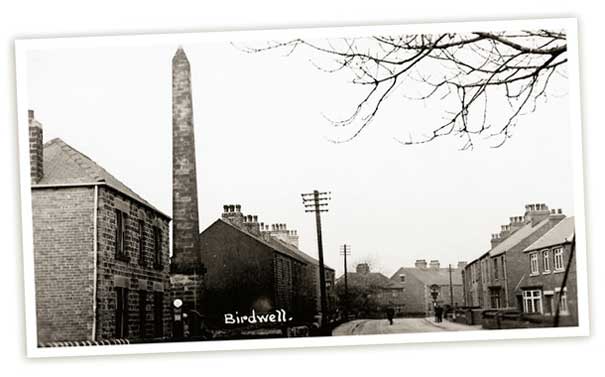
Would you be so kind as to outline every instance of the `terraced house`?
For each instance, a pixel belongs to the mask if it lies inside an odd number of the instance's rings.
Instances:
[[[501,226],[501,232],[491,235],[491,248],[465,267],[463,275],[465,304],[468,306],[486,309],[495,309],[506,308],[523,310],[523,296],[520,286],[527,273],[527,257],[524,250],[548,232],[566,217],[561,210],[551,210],[544,204],[527,204],[523,216],[511,217],[509,223]]]
[[[280,309],[284,310],[293,318],[290,324],[301,323],[311,323],[319,311],[319,262],[298,249],[296,232],[288,230],[284,224],[274,224],[271,228],[259,222],[257,215],[244,215],[241,210],[241,205],[225,205],[221,217],[205,229],[199,236],[201,261],[207,269],[205,276],[204,311],[211,326],[225,327],[224,314],[249,315],[253,309],[257,313],[264,313]],[[327,292],[329,296],[334,286],[334,270],[325,265]]]
[[[30,110],[29,119],[36,304],[38,342],[42,345],[52,342],[91,342],[112,339],[146,340],[171,336],[168,290],[169,286],[169,217],[153,206],[88,157],[60,139],[54,139],[44,144],[42,125],[34,119],[34,113]]]
[[[558,312],[561,325],[577,326],[578,321],[576,265],[572,253],[573,241],[575,234],[574,217],[567,217],[523,251],[526,257],[526,270],[523,278],[519,285],[522,299],[522,308],[525,313],[540,316],[547,323],[553,322]]]

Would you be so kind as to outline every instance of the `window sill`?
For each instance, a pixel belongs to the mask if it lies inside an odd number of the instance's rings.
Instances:
[[[130,262],[130,258],[126,255],[116,255],[115,258],[118,262],[119,261],[127,263]]]
[[[534,273],[530,273],[529,277],[530,276],[531,277],[540,276],[540,273],[538,272]]]
[[[563,273],[566,271],[563,269],[559,270],[556,270],[552,272],[555,274]]]
[[[551,271],[549,270],[545,271],[541,274],[546,275],[551,274]]]

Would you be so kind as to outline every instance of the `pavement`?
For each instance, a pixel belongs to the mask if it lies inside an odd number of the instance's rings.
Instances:
[[[435,322],[433,318],[395,318],[393,325],[389,325],[388,319],[360,319],[351,321],[343,324],[334,329],[332,334],[335,336],[344,335],[390,334],[399,333],[414,333],[427,332],[450,331],[466,331],[479,330],[482,326],[470,326],[463,324],[451,322],[445,320],[439,323]]]

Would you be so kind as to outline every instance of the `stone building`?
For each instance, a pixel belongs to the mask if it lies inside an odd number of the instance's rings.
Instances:
[[[30,109],[29,116],[35,280],[38,343],[42,344],[65,341],[95,341],[120,338],[143,340],[171,336],[169,305],[169,218],[89,158],[61,140],[56,138],[44,144],[42,127]]]
[[[521,307],[524,313],[538,316],[546,323],[551,324],[554,320],[558,306],[561,325],[578,326],[578,316],[576,264],[574,259],[570,257],[572,246],[572,241],[575,235],[574,217],[567,217],[561,221],[550,230],[524,250],[526,268],[524,276],[518,286],[516,293],[521,296]]]
[[[223,215],[200,234],[201,261],[206,266],[204,308],[209,321],[215,326],[224,327],[224,315],[228,313],[232,314],[247,315],[254,309],[256,313],[264,313],[283,308],[293,318],[292,323],[310,323],[318,312],[318,262],[297,248],[296,244],[285,242],[270,231],[258,222],[258,216],[243,215],[240,205],[225,205]],[[328,294],[334,285],[334,270],[326,266]],[[281,224],[282,230],[286,231],[285,225]]]
[[[468,264],[464,271],[465,302],[467,306],[495,309],[503,308],[522,309],[522,296],[518,289],[519,285],[527,270],[526,256],[523,251],[566,217],[560,209],[551,211],[545,204],[527,204],[523,216],[511,217],[509,223],[501,226],[501,231],[491,236],[491,248],[477,259]]]
[[[459,306],[463,304],[462,270],[467,262],[460,262],[454,267],[449,267],[441,268],[439,260],[432,260],[427,264],[425,259],[415,261],[415,267],[401,267],[391,276],[391,281],[400,283],[404,288],[403,297],[405,305],[402,315],[411,316],[430,316],[433,312],[434,302],[442,306],[449,305]],[[432,297],[431,293],[433,285],[437,293],[436,302]]]

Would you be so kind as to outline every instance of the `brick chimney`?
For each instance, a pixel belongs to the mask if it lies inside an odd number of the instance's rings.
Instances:
[[[38,184],[44,175],[43,168],[43,132],[42,125],[34,119],[34,110],[28,110],[29,141],[30,163],[31,184]]]
[[[202,268],[199,244],[199,223],[195,144],[194,134],[191,81],[190,64],[183,49],[179,47],[172,60],[172,132],[173,222],[173,259],[172,270],[177,273],[188,273]]]
[[[550,211],[546,204],[542,203],[536,204],[527,204],[525,207],[526,211],[524,217],[526,222],[530,222],[535,225],[546,218],[550,215]]]
[[[551,212],[549,218],[552,220],[560,220],[566,217],[561,208],[557,209],[551,209]]]
[[[429,264],[429,268],[432,270],[439,270],[440,266],[440,262],[437,260],[431,260]]]
[[[499,234],[501,240],[503,240],[507,238],[511,234],[510,225],[506,224],[508,225],[503,225],[501,226],[501,230]]]
[[[271,236],[289,244],[297,248],[299,244],[299,238],[298,234],[296,230],[289,230],[285,223],[279,223],[275,224],[272,224],[269,228],[268,224],[263,232]]]
[[[230,204],[228,205],[224,205],[223,208],[224,210],[222,214],[222,219],[226,220],[239,227],[244,227],[244,216],[241,211],[241,205],[237,204]]]
[[[492,234],[491,239],[491,248],[493,248],[497,246],[497,245],[503,241],[504,240],[500,238],[500,234],[498,233],[494,233],[496,234]]]
[[[243,216],[243,226],[248,232],[258,236],[262,235],[261,234],[260,224],[258,222],[258,216],[254,215],[246,215],[248,216]]]
[[[508,218],[510,221],[509,226],[511,234],[525,225],[523,216],[517,216],[513,217]]]
[[[366,263],[361,263],[356,266],[356,272],[362,274],[367,274],[370,272],[370,268],[368,264]]]
[[[420,269],[427,269],[427,263],[425,259],[415,260],[415,268]]]
[[[457,269],[461,269],[460,270],[464,269],[464,268],[467,264],[467,262],[465,261],[459,261],[457,264]]]

